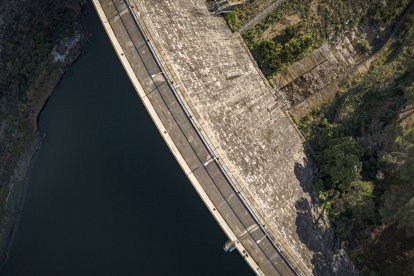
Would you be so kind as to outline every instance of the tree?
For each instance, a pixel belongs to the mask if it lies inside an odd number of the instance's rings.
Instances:
[[[406,164],[414,164],[414,127],[406,129],[403,129],[398,126],[388,128],[382,135],[382,140],[384,144],[384,148],[380,155],[382,161],[389,164],[392,169],[397,170],[402,167]],[[403,174],[399,176],[405,178],[410,178],[411,175],[404,176]],[[400,170],[399,172],[400,174],[405,172],[405,170]],[[409,169],[407,172],[409,173]]]
[[[296,36],[298,29],[296,26],[288,26],[283,32],[283,37],[285,40],[289,40]]]
[[[408,236],[414,235],[414,149],[414,128],[405,129],[395,128],[388,131],[394,134],[395,139],[392,142],[385,145],[382,155],[382,160],[391,167],[389,181],[390,185],[382,196],[383,204],[380,210],[382,221],[387,224],[397,223],[398,228],[405,230]]]
[[[292,38],[291,40],[284,45],[282,53],[281,52],[282,61],[286,63],[291,62],[297,59],[301,55],[302,51],[302,50],[301,46],[299,42],[296,38]]]
[[[330,179],[330,187],[338,189],[341,192],[345,192],[351,187],[351,183],[361,179],[360,173],[362,169],[362,164],[360,161],[361,150],[355,139],[351,137],[340,138],[332,139],[329,143],[327,148],[323,151],[320,157],[321,164],[320,164],[324,174]]]
[[[240,27],[240,22],[238,16],[235,11],[228,12],[230,13],[225,14],[225,18],[229,27],[233,32],[238,30]]]
[[[269,70],[273,72],[279,71],[281,68],[281,64],[280,57],[281,47],[273,41],[265,40],[260,43],[257,49],[260,59],[261,65],[265,67]]]
[[[300,44],[303,52],[307,50],[312,46],[313,40],[312,36],[309,34],[305,34],[300,37]]]
[[[398,223],[398,227],[404,229],[405,229],[407,236],[414,236],[414,197],[413,197],[405,204],[400,213],[400,218]]]
[[[347,191],[342,193],[340,197],[337,198],[332,205],[331,216],[333,218],[334,222],[335,231],[339,237],[344,238],[350,235],[351,230],[362,226],[366,220],[372,219],[375,214],[375,204],[373,200],[373,186],[372,182],[358,180],[351,182]]]
[[[393,185],[383,194],[384,203],[380,210],[381,217],[383,222],[387,224],[397,223],[398,228],[403,229],[406,231],[407,236],[414,236],[414,187],[413,183],[409,184],[404,182],[402,185]]]
[[[414,83],[412,83],[412,84],[404,88],[404,95],[408,102],[408,103],[413,104],[414,102]]]

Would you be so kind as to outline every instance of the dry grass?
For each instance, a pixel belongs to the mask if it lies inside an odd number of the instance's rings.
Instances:
[[[284,18],[283,22],[277,22],[274,24],[270,26],[260,35],[260,39],[263,40],[270,40],[277,36],[282,34],[285,29],[289,26],[294,26],[301,22],[302,20],[299,14],[295,13],[296,14],[289,15]]]

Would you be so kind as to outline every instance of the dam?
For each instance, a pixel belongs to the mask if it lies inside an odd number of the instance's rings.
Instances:
[[[229,249],[236,248],[257,275],[307,275],[328,273],[346,274],[349,268],[347,260],[335,246],[332,233],[322,220],[318,220],[319,212],[313,196],[312,184],[313,166],[301,136],[289,116],[278,103],[277,97],[255,64],[239,36],[230,32],[223,19],[210,13],[204,0],[152,1],[92,0],[115,50],[140,98],[169,148],[205,204],[229,239],[225,247]]]

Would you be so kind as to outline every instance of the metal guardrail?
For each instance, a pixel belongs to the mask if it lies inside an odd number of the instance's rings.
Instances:
[[[218,166],[225,177],[248,210],[256,221],[261,230],[265,233],[271,243],[295,274],[302,275],[297,266],[292,263],[286,253],[279,245],[275,243],[276,238],[266,229],[264,224],[256,212],[247,200],[242,192],[238,188],[228,174],[227,170],[223,166],[218,160],[214,151],[197,124],[194,120],[194,116],[191,111],[189,111],[178,92],[174,83],[170,79],[166,69],[159,57],[158,50],[154,48],[149,38],[150,33],[137,16],[134,10],[134,6],[130,0],[125,0],[130,11],[136,23],[140,29],[152,54],[166,79],[177,100],[182,107],[187,116],[208,150],[214,161]],[[302,262],[301,258],[298,256]]]

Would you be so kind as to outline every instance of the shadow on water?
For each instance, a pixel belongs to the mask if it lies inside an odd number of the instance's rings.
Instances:
[[[252,275],[251,270],[238,253],[226,254],[221,247],[227,239],[189,182],[163,141],[132,87],[107,38],[91,4],[88,5],[85,19],[92,36],[83,54],[64,77],[43,111],[40,120],[40,130],[48,135],[34,163],[30,178],[30,189],[27,196],[21,221],[9,259],[2,271],[3,275]]]
[[[296,231],[300,240],[307,248],[313,252],[313,256],[311,262],[313,266],[313,275],[354,275],[355,273],[353,266],[345,255],[344,251],[340,249],[339,245],[335,238],[331,229],[322,212],[321,208],[317,207],[318,203],[318,199],[313,187],[313,175],[315,174],[316,168],[308,146],[305,146],[306,156],[302,164],[296,163],[294,168],[295,174],[301,185],[304,192],[308,194],[310,199],[302,197],[295,203],[296,213]]]

